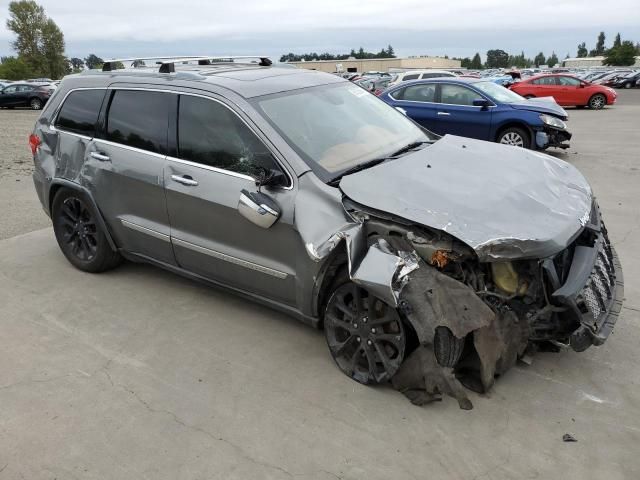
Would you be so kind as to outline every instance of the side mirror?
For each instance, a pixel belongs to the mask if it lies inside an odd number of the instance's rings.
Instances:
[[[484,108],[485,109],[492,104],[489,100],[482,98],[477,98],[473,100],[473,106],[480,107]]]
[[[281,214],[281,210],[277,203],[269,196],[261,192],[250,192],[245,189],[242,189],[237,208],[239,213],[248,220],[256,225],[266,229],[270,227],[277,221]]]
[[[579,88],[585,88],[586,84],[581,82],[579,85]]]

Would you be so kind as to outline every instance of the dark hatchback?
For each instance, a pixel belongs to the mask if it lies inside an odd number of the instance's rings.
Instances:
[[[569,148],[568,141],[572,136],[565,123],[568,118],[567,112],[553,100],[544,98],[529,100],[491,81],[467,78],[439,78],[402,83],[383,92],[379,97],[385,102],[397,108],[422,126],[440,135],[450,134],[527,148],[542,149],[549,147]]]
[[[47,84],[21,83],[16,83],[7,86],[0,91],[0,107],[8,108],[23,107],[28,107],[34,110],[41,110],[56,89]]]

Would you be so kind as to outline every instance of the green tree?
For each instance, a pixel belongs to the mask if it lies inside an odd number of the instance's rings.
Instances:
[[[535,57],[533,61],[536,67],[546,64],[546,59],[543,53],[544,52],[539,52]]]
[[[11,46],[18,54],[19,58],[23,60],[36,75],[44,73],[44,63],[40,48],[42,36],[42,29],[47,19],[43,7],[39,6],[34,0],[22,0],[20,1],[12,1],[9,5],[9,18],[6,23],[7,28],[16,35],[16,39],[11,42]]]
[[[577,56],[578,58],[582,58],[587,57],[588,53],[588,51],[586,47],[586,43],[584,42],[582,42],[582,43],[578,45],[577,54]]]
[[[73,69],[76,70],[80,70],[82,69],[84,65],[84,61],[82,59],[75,57],[74,57],[69,60]]]
[[[613,43],[613,48],[620,47],[622,42],[620,33],[617,33]]]
[[[396,58],[395,53],[393,47],[389,44],[386,50],[386,58]]]
[[[601,31],[598,36],[598,37],[596,45],[593,56],[599,56],[604,55],[605,51],[605,39],[606,41],[605,33]]]
[[[94,54],[90,54],[89,56],[85,57],[84,62],[86,66],[88,69],[92,69],[101,68],[104,62],[103,58],[98,57]],[[292,55],[294,54],[290,54],[288,55]]]
[[[465,57],[465,58],[460,59],[462,68],[467,68],[467,69],[471,68],[471,60],[469,57]]]
[[[54,79],[59,78],[69,73],[69,64],[67,59],[64,54],[65,44],[63,34],[53,20],[47,19],[42,29],[42,43],[41,50],[49,77]]]
[[[20,80],[36,76],[36,73],[31,68],[23,59],[14,57],[2,57],[0,65],[0,78],[11,80]]]
[[[486,56],[487,56],[486,65],[487,68],[507,68],[509,65],[509,54],[501,49],[491,49],[493,50],[488,50]]]
[[[547,60],[547,64],[549,67],[553,67],[558,64],[558,58],[555,52],[552,52],[552,54]]]
[[[472,59],[471,61],[470,68],[476,70],[482,69],[482,61],[479,53],[476,53]]]
[[[611,66],[629,66],[635,63],[636,46],[632,42],[627,40],[621,42],[620,46],[615,46],[609,49],[605,52],[605,58],[603,64]]]
[[[18,58],[24,61],[35,75],[59,78],[69,71],[68,62],[64,54],[65,46],[63,34],[53,20],[47,17],[43,8],[33,0],[16,0],[9,4],[9,18],[6,24],[8,29],[16,35],[16,39],[12,42],[12,46],[18,54]]]

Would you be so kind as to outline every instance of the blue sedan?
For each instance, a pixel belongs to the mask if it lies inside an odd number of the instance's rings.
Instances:
[[[568,141],[571,137],[565,123],[568,117],[566,111],[551,98],[537,98],[528,100],[509,90],[486,79],[440,78],[405,82],[388,89],[379,96],[382,100],[398,109],[422,126],[439,135],[449,134],[497,142],[526,148],[543,149],[550,147],[569,148]]]

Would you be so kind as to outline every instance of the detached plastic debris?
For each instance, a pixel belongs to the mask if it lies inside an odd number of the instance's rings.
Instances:
[[[565,433],[562,438],[563,442],[576,442],[578,441],[572,434],[566,433]]]

